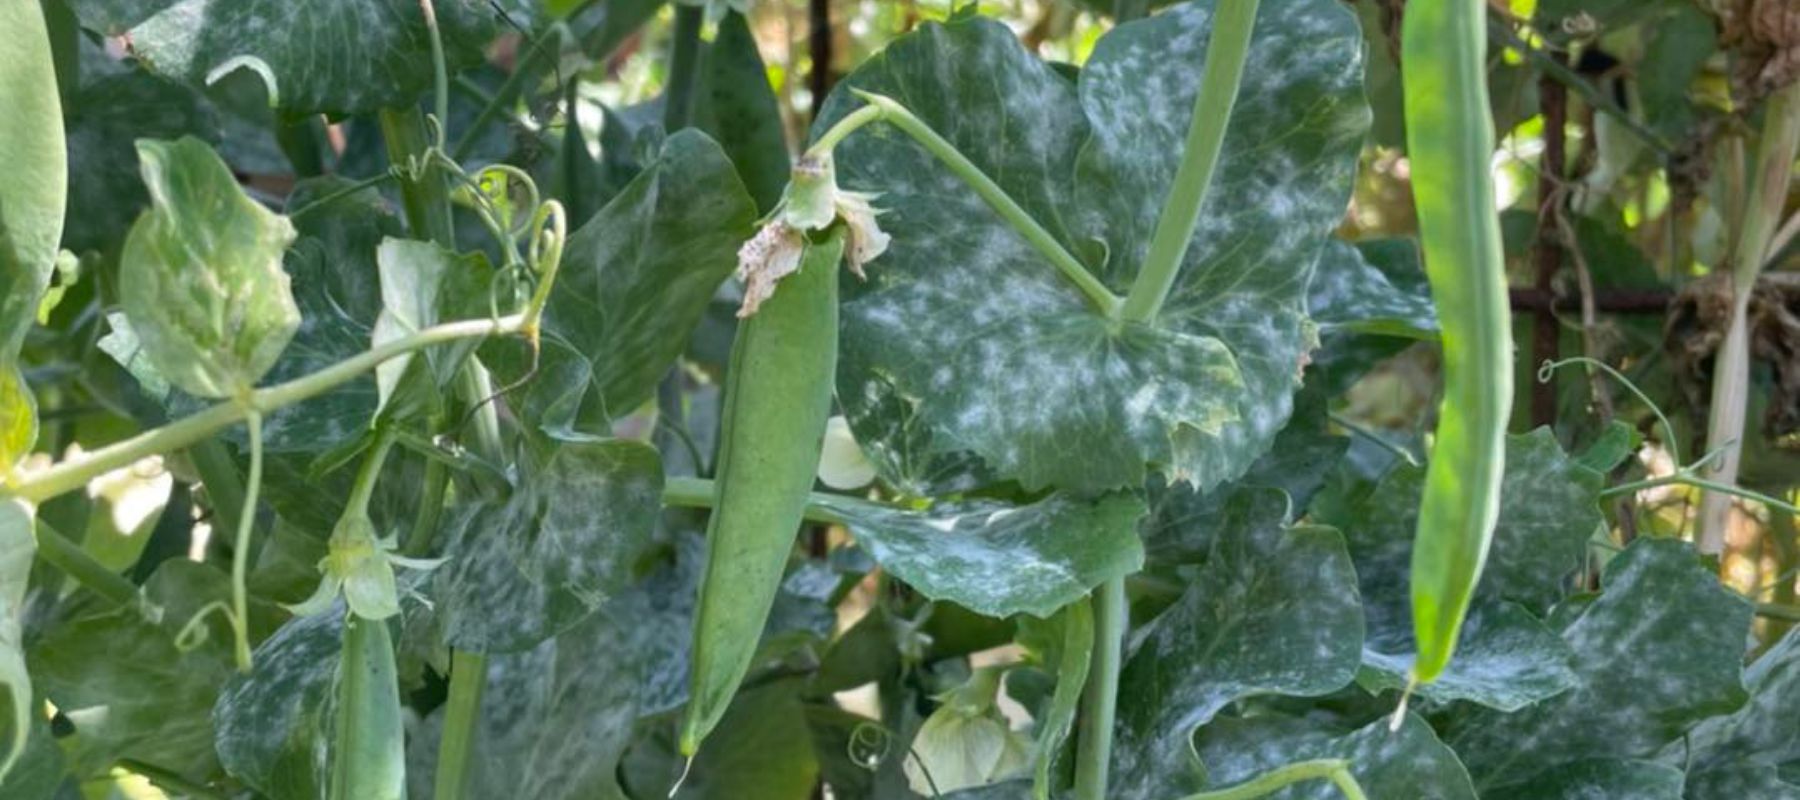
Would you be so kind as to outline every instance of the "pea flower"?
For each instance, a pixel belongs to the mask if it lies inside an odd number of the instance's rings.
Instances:
[[[310,616],[328,611],[341,589],[351,612],[364,619],[380,620],[400,614],[399,597],[393,566],[429,570],[442,563],[441,559],[412,559],[393,554],[394,541],[377,538],[372,520],[365,514],[351,513],[340,518],[329,540],[329,553],[318,564],[323,577],[315,593],[300,604],[287,607],[298,616]]]
[[[860,279],[866,279],[864,265],[881,255],[891,242],[890,236],[881,230],[876,219],[882,212],[871,205],[876,195],[840,189],[836,184],[834,164],[830,153],[804,155],[796,164],[784,195],[764,227],[740,249],[737,275],[745,284],[744,300],[736,316],[747,319],[774,293],[778,281],[798,270],[808,231],[825,230],[841,218],[847,229],[845,255],[848,268]]]

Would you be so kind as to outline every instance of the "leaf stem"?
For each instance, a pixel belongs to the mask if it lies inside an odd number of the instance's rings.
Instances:
[[[712,509],[714,502],[714,481],[710,479],[687,477],[667,477],[665,481],[662,499],[664,506],[683,508]],[[825,506],[832,500],[831,495],[817,492],[811,492],[804,513],[804,519],[810,522],[826,524],[844,524],[845,518]]]
[[[1679,484],[1690,486],[1711,492],[1738,497],[1758,502],[1791,515],[1800,515],[1800,508],[1774,497],[1752,490],[1699,477],[1689,469],[1682,469],[1670,475],[1626,483],[1604,489],[1600,493],[1600,497],[1611,497],[1663,486]]]
[[[462,800],[466,797],[470,760],[474,747],[487,671],[486,655],[477,652],[452,650],[450,680],[435,777],[435,800]]]
[[[1188,250],[1215,171],[1239,89],[1251,41],[1259,0],[1220,0],[1213,17],[1202,80],[1195,101],[1182,157],[1153,233],[1146,258],[1118,314],[1123,321],[1147,324],[1153,322],[1172,288]]]
[[[243,506],[240,511],[233,548],[231,577],[232,591],[232,611],[230,622],[234,636],[234,654],[239,671],[247,673],[252,669],[252,658],[249,644],[248,623],[247,577],[251,543],[263,467],[262,426],[262,412],[251,402],[243,402],[249,444],[250,458]]]
[[[147,456],[181,449],[247,418],[247,407],[237,401],[228,401],[184,418],[99,449],[77,462],[62,462],[45,471],[26,476],[12,490],[12,496],[38,503],[86,485],[92,478]],[[523,328],[524,315],[513,315],[496,319],[465,320],[434,326],[383,344],[314,373],[283,383],[250,392],[246,398],[256,411],[264,413],[312,398],[366,373],[385,361],[430,346],[462,339],[517,333]]]
[[[1075,777],[1075,797],[1079,800],[1102,800],[1106,797],[1111,756],[1119,677],[1122,664],[1123,644],[1129,625],[1129,606],[1125,593],[1123,576],[1103,582],[1092,595],[1094,622],[1094,650],[1081,710]]]
[[[955,147],[895,100],[878,94],[851,90],[868,104],[845,117],[819,137],[806,151],[806,156],[815,157],[829,153],[837,144],[860,127],[878,120],[887,122],[911,137],[966,184],[1066,278],[1076,286],[1099,312],[1110,317],[1116,315],[1121,301],[1008,194]]]
[[[58,531],[40,516],[36,521],[36,554],[38,558],[73,578],[78,584],[117,606],[128,605],[137,597],[137,587],[126,578],[97,561],[76,543]]]
[[[1289,764],[1232,787],[1188,795],[1182,800],[1250,800],[1267,796],[1293,784],[1309,780],[1324,779],[1332,781],[1347,800],[1368,800],[1362,789],[1349,769],[1349,762],[1339,759],[1319,759]]]

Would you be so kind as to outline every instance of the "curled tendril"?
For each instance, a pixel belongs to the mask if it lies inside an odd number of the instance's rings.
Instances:
[[[191,652],[209,639],[209,632],[203,623],[208,616],[216,613],[225,617],[229,624],[234,618],[229,602],[222,600],[216,600],[203,606],[192,615],[178,631],[174,640],[174,645],[179,653]]]
[[[1549,382],[1558,369],[1571,364],[1579,364],[1602,371],[1618,382],[1649,408],[1658,421],[1664,433],[1663,445],[1667,449],[1674,464],[1682,465],[1678,442],[1673,427],[1664,413],[1634,382],[1606,363],[1586,356],[1577,356],[1555,361],[1546,360],[1539,367],[1536,374],[1538,382]]]
[[[857,725],[852,731],[846,746],[846,754],[851,762],[864,769],[873,772],[877,770],[885,759],[894,739],[894,733],[884,726],[874,722],[864,722]]]

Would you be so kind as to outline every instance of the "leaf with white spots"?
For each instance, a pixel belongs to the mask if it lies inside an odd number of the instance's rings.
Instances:
[[[452,647],[484,653],[525,650],[572,626],[630,585],[637,560],[647,550],[661,505],[662,471],[656,451],[635,441],[609,440],[561,444],[539,468],[528,468],[505,501],[476,500],[453,514],[445,532],[447,562],[435,571],[432,595],[437,599],[447,641]]]
[[[1576,687],[1578,680],[1572,666],[1575,654],[1553,629],[1516,604],[1490,601],[1474,604],[1464,622],[1458,650],[1446,670],[1434,682],[1415,687],[1416,697],[1433,702],[1467,701],[1506,711],[1516,710]],[[1363,651],[1363,669],[1357,678],[1360,685],[1372,691],[1405,689],[1416,645],[1408,629],[1389,629],[1370,632]]]
[[[1306,719],[1271,716],[1242,719],[1224,717],[1202,728],[1195,737],[1194,748],[1205,767],[1209,790],[1235,785],[1296,761],[1329,758],[1348,760],[1351,771],[1368,797],[1416,800],[1475,800],[1475,791],[1455,754],[1439,740],[1430,727],[1416,716],[1408,715],[1398,731],[1389,731],[1389,719],[1381,719],[1354,731],[1334,731]],[[1290,800],[1336,800],[1342,796],[1329,781],[1317,780],[1294,785],[1272,796]]]
[[[1682,800],[1684,776],[1680,769],[1650,761],[1597,759],[1571,763],[1548,770],[1524,783],[1484,792],[1483,800]]]
[[[1341,535],[1327,527],[1288,527],[1288,498],[1277,490],[1248,490],[1235,493],[1223,508],[1206,560],[1179,601],[1152,624],[1125,664],[1121,678],[1111,797],[1149,800],[1193,790],[1187,743],[1194,730],[1237,699],[1264,694],[1319,696],[1342,688],[1355,677],[1363,635],[1355,575]]]
[[[839,391],[853,425],[879,467],[892,470],[883,453],[971,452],[1030,489],[1048,486],[1101,489],[1142,485],[1147,467],[1207,488],[1240,475],[1267,447],[1288,416],[1301,362],[1314,337],[1304,308],[1311,265],[1343,212],[1368,115],[1360,89],[1362,41],[1352,15],[1329,0],[1272,0],[1261,7],[1244,79],[1207,203],[1180,276],[1156,325],[1114,325],[976,195],[908,137],[877,123],[837,146],[838,175],[847,188],[881,193],[882,225],[895,239],[889,252],[870,265],[868,282],[845,282]],[[1003,25],[976,17],[924,26],[893,43],[842,82],[817,124],[820,131],[860,105],[850,88],[890,95],[951,142],[1116,294],[1124,294],[1138,270],[1178,162],[1205,58],[1212,4],[1198,1],[1114,30],[1100,40],[1076,83],[1028,53]],[[872,424],[868,408],[883,402],[914,418],[907,426]],[[900,437],[930,437],[924,448]]]
[[[1480,787],[1494,787],[1529,780],[1536,771],[1591,758],[1642,758],[1652,756],[1708,717],[1735,710],[1745,702],[1741,654],[1753,612],[1748,602],[1723,586],[1686,543],[1640,538],[1608,564],[1602,578],[1603,591],[1561,633],[1576,656],[1573,666],[1580,682],[1575,689],[1512,713],[1474,707],[1445,721],[1445,738],[1460,753]]]
[[[1307,305],[1310,315],[1320,326],[1322,336],[1335,332],[1374,334],[1418,339],[1435,338],[1438,323],[1426,285],[1397,285],[1377,264],[1404,261],[1418,262],[1417,245],[1410,239],[1377,240],[1353,244],[1334,239],[1327,243],[1319,259],[1309,288]],[[1366,252],[1374,252],[1374,258],[1364,256]]]
[[[132,54],[154,71],[201,88],[213,82],[214,70],[250,63],[273,80],[281,109],[296,114],[324,113],[347,115],[409,105],[432,84],[432,54],[422,9],[417,0],[156,0],[127,4],[114,0],[72,0],[71,5],[84,26],[109,36],[126,36]],[[486,0],[435,0],[448,66],[452,72],[476,62],[497,28],[496,15]]]
[[[1045,619],[1063,606],[1085,596],[1097,584],[1139,570],[1144,556],[1134,528],[1146,511],[1141,501],[1128,495],[1115,495],[1088,502],[1058,494],[1023,507],[987,500],[940,504],[926,511],[910,511],[840,496],[815,495],[815,503],[848,527],[855,540],[882,568],[929,598],[952,602],[989,617],[1004,617],[1025,612]]]
[[[697,131],[686,130],[668,137],[658,158],[569,238],[557,282],[545,312],[541,362],[531,382],[511,397],[522,416],[548,434],[561,439],[576,439],[606,433],[611,420],[629,413],[652,396],[654,388],[681,353],[716,290],[735,267],[737,249],[752,233],[756,207],[719,145]],[[504,381],[523,377],[531,366],[529,354],[511,344],[486,348],[482,357]]]
[[[1750,693],[1749,702],[1732,714],[1707,720],[1694,729],[1683,741],[1671,745],[1662,755],[1665,760],[1708,767],[1748,763],[1775,765],[1800,761],[1800,725],[1795,725],[1794,709],[1800,706],[1800,628],[1791,631],[1753,663],[1745,672],[1744,681]]]
[[[1685,800],[1745,800],[1750,797],[1759,800],[1800,800],[1800,785],[1784,780],[1777,768],[1765,765],[1748,764],[1744,765],[1728,765],[1696,772],[1687,777]]]
[[[338,602],[329,612],[291,619],[255,650],[253,672],[234,675],[224,687],[212,709],[213,739],[222,765],[234,777],[274,800],[315,800],[325,795],[330,773],[330,753],[335,739],[332,718],[336,698],[335,683],[342,650],[344,606]]]

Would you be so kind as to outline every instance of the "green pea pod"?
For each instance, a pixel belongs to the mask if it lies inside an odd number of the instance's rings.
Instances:
[[[843,251],[842,227],[806,247],[797,272],[781,280],[778,290],[739,326],[727,371],[721,444],[705,569],[695,623],[690,696],[681,736],[681,753],[690,756],[721,718],[751,663],[785,567],[817,468],[830,407],[837,354],[837,267]]]
[[[399,699],[393,642],[385,623],[347,614],[336,691],[336,729],[330,795],[331,800],[402,800],[405,796],[405,763],[404,728]]]
[[[1511,404],[1512,372],[1508,301],[1490,161],[1495,146],[1484,71],[1486,4],[1481,0],[1416,0],[1408,4],[1402,30],[1405,121],[1413,187],[1427,272],[1442,332],[1444,389],[1415,539],[1411,571],[1411,596],[1418,655],[1411,674],[1418,683],[1434,681],[1451,658],[1463,620],[1486,559],[1498,509],[1505,432]]]

